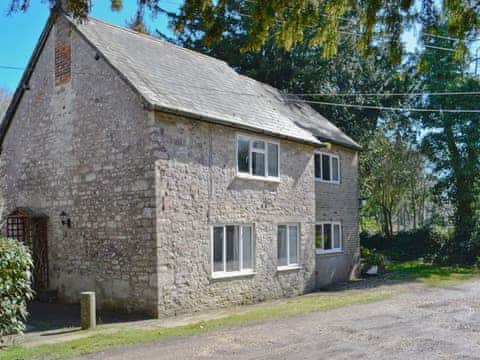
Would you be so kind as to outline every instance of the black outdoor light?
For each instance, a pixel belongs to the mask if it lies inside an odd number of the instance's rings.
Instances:
[[[71,228],[71,220],[68,214],[64,211],[63,210],[60,214],[60,217],[62,226],[66,226],[65,225],[69,228]]]

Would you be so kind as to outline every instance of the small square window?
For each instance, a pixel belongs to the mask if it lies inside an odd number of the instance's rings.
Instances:
[[[247,137],[242,135],[237,137],[237,170],[239,174],[249,175],[253,177],[265,177],[278,179],[279,175],[279,144]]]
[[[254,259],[253,226],[249,225],[227,225],[223,226],[213,226],[212,257],[212,267],[213,273],[226,273],[249,272],[253,272]]]
[[[316,225],[315,230],[315,241],[317,252],[337,252],[342,250],[342,237],[341,224],[336,222],[324,222]]]

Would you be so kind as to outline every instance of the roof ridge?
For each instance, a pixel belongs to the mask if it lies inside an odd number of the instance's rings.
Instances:
[[[223,64],[230,68],[230,67],[226,61],[210,56],[194,50],[189,49],[177,44],[155,37],[151,35],[142,33],[129,28],[111,23],[93,16],[88,16],[87,19],[96,21],[108,26],[131,33],[149,40],[155,41],[168,46],[168,45],[193,54],[208,58],[209,60],[213,60]],[[74,21],[70,17],[70,21],[76,25]]]

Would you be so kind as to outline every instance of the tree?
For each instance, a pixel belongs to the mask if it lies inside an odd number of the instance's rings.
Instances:
[[[419,118],[424,131],[422,147],[425,153],[434,166],[433,170],[437,178],[436,192],[452,205],[453,211],[452,221],[454,226],[454,236],[451,244],[450,261],[454,263],[473,263],[480,254],[480,245],[478,241],[479,184],[480,172],[480,113],[440,113],[423,113]],[[466,62],[456,60],[453,54],[446,52],[439,56],[437,52],[431,51],[426,53],[421,57],[420,65],[423,72],[423,85],[426,91],[434,92],[438,90],[456,92],[465,92],[480,91],[480,81],[467,73],[468,66]],[[474,95],[464,96],[438,96],[430,95],[420,101],[427,106],[442,109],[457,109],[465,111],[477,108],[479,97]],[[445,46],[445,40],[432,40],[432,46]]]
[[[407,63],[401,66],[393,66],[388,60],[388,54],[380,44],[374,48],[369,56],[363,57],[356,47],[356,38],[352,36],[345,38],[337,56],[331,59],[326,59],[321,56],[323,50],[321,46],[310,47],[308,38],[288,51],[278,45],[273,38],[269,39],[259,51],[242,52],[241,48],[249,41],[249,28],[255,24],[231,16],[221,39],[211,42],[205,37],[206,27],[201,18],[194,20],[180,32],[176,32],[176,37],[170,40],[184,47],[224,60],[240,73],[269,84],[290,94],[305,94],[298,96],[303,100],[311,102],[313,107],[332,121],[361,144],[373,134],[381,115],[379,110],[359,109],[325,105],[314,102],[355,103],[380,104],[379,99],[363,95],[347,97],[329,94],[355,93],[359,94],[370,93],[374,89],[379,92],[407,92],[415,85],[411,64]],[[400,114],[383,114],[382,120],[404,125],[408,124],[408,118]],[[400,105],[401,99],[397,98],[381,99],[383,105],[392,106]],[[171,13],[171,26],[177,27],[182,18]],[[243,12],[248,3],[244,2],[238,4],[237,10]],[[310,95],[323,93],[328,95]]]
[[[398,132],[394,135],[382,128],[377,131],[368,144],[368,150],[362,160],[361,172],[362,182],[362,191],[368,200],[367,205],[362,211],[365,216],[376,217],[386,238],[392,239],[394,231],[394,218],[401,210],[410,211],[415,224],[421,199],[425,198],[428,190],[423,183],[425,176],[425,163],[418,149],[414,148],[409,140]]]
[[[412,0],[363,0],[359,1],[347,0],[223,0],[185,0],[181,9],[181,17],[177,24],[177,30],[181,32],[183,28],[200,18],[206,29],[205,38],[210,41],[215,41],[221,38],[232,17],[253,23],[248,32],[248,40],[242,50],[258,50],[264,46],[269,38],[273,36],[274,42],[288,50],[301,43],[308,37],[310,46],[322,45],[324,56],[331,57],[337,54],[339,42],[345,31],[358,33],[358,46],[365,51],[380,38],[388,37],[388,41],[391,59],[398,63],[402,55],[402,43],[400,39],[402,32],[415,22],[420,23],[426,29],[438,20],[438,9],[434,0],[422,0],[418,3]],[[470,36],[476,37],[480,23],[480,3],[460,0],[444,0],[441,5],[449,12],[447,32],[463,40]],[[62,1],[75,18],[85,18],[90,10],[91,0],[49,0],[50,7]],[[163,0],[136,0],[141,14],[145,8],[154,14],[164,11],[161,6]],[[9,0],[9,12],[26,11],[32,0]],[[121,10],[123,0],[110,0],[112,10]],[[458,55],[465,54],[466,49],[462,41],[457,45]],[[238,12],[239,3],[246,3],[248,12]]]

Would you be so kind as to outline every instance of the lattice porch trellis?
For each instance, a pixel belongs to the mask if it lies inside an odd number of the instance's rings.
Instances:
[[[7,216],[6,231],[7,237],[15,239],[25,244],[30,250],[32,254],[34,264],[33,279],[33,288],[38,292],[48,289],[48,234],[47,232],[48,218],[45,214],[38,213],[26,208],[18,208]]]

